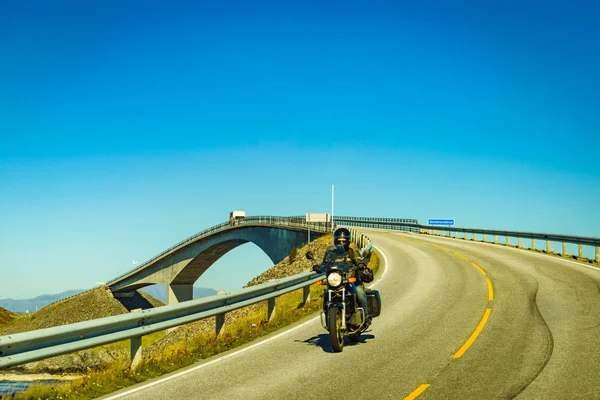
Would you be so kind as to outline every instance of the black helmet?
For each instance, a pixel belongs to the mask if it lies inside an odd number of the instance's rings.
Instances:
[[[338,228],[334,233],[334,245],[343,244],[345,250],[348,250],[351,238],[351,234],[349,230],[345,228]],[[347,239],[341,243],[340,239]]]

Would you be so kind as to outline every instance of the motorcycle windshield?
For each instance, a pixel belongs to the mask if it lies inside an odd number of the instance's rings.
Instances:
[[[342,271],[343,273],[347,273],[350,271],[351,265],[349,262],[334,262],[328,265],[328,269],[331,268],[335,267]]]
[[[347,273],[351,269],[351,264],[346,257],[346,254],[342,247],[338,246],[337,248],[328,250],[326,253],[324,258],[325,270],[335,267],[339,268],[343,273]]]

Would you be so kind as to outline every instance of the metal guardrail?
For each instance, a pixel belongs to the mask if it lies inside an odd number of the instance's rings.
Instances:
[[[324,276],[313,272],[305,272],[293,276],[253,286],[226,295],[220,294],[180,303],[137,312],[16,334],[0,336],[0,368],[5,368],[93,347],[132,338],[132,368],[139,362],[141,355],[141,336],[213,316],[223,316],[226,312],[263,301],[269,300],[269,319],[273,315],[276,297],[295,290],[304,288],[304,300],[308,299],[309,287]],[[223,327],[217,325],[217,333]]]
[[[482,235],[485,243],[487,235],[494,236],[494,243],[498,243],[498,236],[504,237],[507,245],[509,244],[509,238],[518,238],[518,248],[522,248],[522,239],[532,239],[532,250],[536,249],[535,240],[546,240],[546,251],[550,251],[550,242],[558,242],[562,243],[562,253],[567,255],[566,246],[567,243],[579,245],[578,252],[578,257],[583,259],[583,251],[582,246],[590,246],[595,247],[595,261],[600,264],[600,238],[558,234],[483,229],[452,227],[443,227],[417,224],[417,222],[407,222],[395,219],[381,218],[341,217],[334,217],[335,222],[342,222],[347,225],[409,231],[418,233],[433,234],[444,236],[450,236],[450,232],[463,232],[463,239],[467,239],[467,233],[472,234],[472,240],[477,240],[477,235]],[[441,232],[446,232],[446,235],[442,235]]]

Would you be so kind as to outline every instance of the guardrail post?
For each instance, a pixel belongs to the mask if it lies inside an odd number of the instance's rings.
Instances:
[[[467,232],[463,232],[463,240],[467,240]]]
[[[494,235],[494,244],[498,244],[498,235]]]
[[[225,318],[225,314],[223,313],[221,314],[216,315],[216,336],[220,336],[224,331]]]
[[[130,339],[130,361],[131,359],[130,368],[131,370],[135,370],[139,365],[142,359],[142,336],[137,336],[139,337],[134,337]]]
[[[508,236],[505,236],[505,243],[507,247],[508,247],[510,243],[509,238]]]
[[[546,253],[550,254],[551,252],[551,245],[550,240],[547,240],[546,243]]]
[[[272,298],[268,299],[268,321],[270,321],[274,318],[276,310],[276,305],[275,298]]]
[[[578,246],[578,256],[579,258],[583,258],[583,247],[580,243]]]
[[[596,247],[595,250],[595,261],[598,263],[600,263],[600,247]]]
[[[476,238],[476,233],[473,233],[473,235],[472,240],[474,241],[478,240]]]
[[[305,286],[303,289],[303,304],[306,304],[310,299],[310,286]]]
[[[535,239],[531,239],[531,248],[532,250],[536,250],[535,241]]]
[[[519,237],[518,240],[518,248],[521,249],[522,247],[522,238]]]
[[[562,244],[562,254],[563,256],[567,255],[567,245],[564,241]]]
[[[486,242],[486,234],[483,234],[483,241]]]

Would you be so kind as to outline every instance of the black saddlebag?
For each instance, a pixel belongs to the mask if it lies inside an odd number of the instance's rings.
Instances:
[[[371,290],[366,293],[367,295],[367,300],[369,311],[369,316],[373,317],[377,317],[380,315],[381,309],[381,300],[380,295],[378,290]]]

